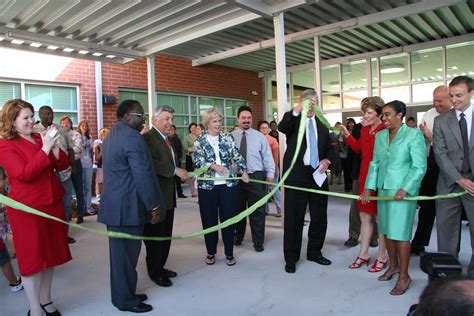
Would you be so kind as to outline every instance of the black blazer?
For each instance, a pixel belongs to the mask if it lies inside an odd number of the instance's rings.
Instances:
[[[134,226],[143,225],[151,220],[151,210],[159,205],[161,214],[160,220],[164,220],[166,208],[152,162],[151,155],[141,134],[124,122],[119,121],[112,127],[103,144],[103,160],[104,180],[103,189],[101,196],[100,211],[98,215],[98,221],[107,225],[116,226]]]
[[[283,173],[285,173],[288,169],[295,154],[296,148],[298,129],[302,115],[296,116],[293,115],[293,110],[285,113],[281,121],[278,126],[278,130],[286,135],[286,142],[287,146],[283,160]],[[315,187],[317,186],[312,176],[314,169],[309,166],[305,166],[303,160],[304,155],[307,148],[306,141],[306,136],[304,134],[299,154],[297,152],[297,159],[291,173],[285,182],[290,185],[300,185],[308,187]],[[316,125],[318,133],[318,140],[319,160],[326,159],[333,161],[334,153],[332,149],[329,130],[315,116]]]

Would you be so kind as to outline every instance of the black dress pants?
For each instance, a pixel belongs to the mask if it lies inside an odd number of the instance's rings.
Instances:
[[[241,181],[237,188],[237,209],[239,213],[243,211],[254,204],[264,196],[267,192],[267,185],[263,184],[250,182],[251,183],[245,183]],[[265,208],[265,204],[257,209],[253,213],[249,215],[249,219],[253,244],[263,244],[264,242],[266,213]],[[246,218],[244,218],[235,225],[235,239],[241,241],[244,239],[247,223]],[[258,171],[248,175],[252,179],[261,180],[265,180],[265,173],[262,171]]]
[[[309,203],[309,210],[311,221],[308,230],[307,258],[314,258],[322,256],[322,249],[324,244],[327,228],[327,212],[328,196],[296,190],[285,189],[285,203],[284,226],[284,255],[286,263],[296,263],[300,258],[301,247],[305,213]],[[309,187],[312,189],[328,190],[328,183],[326,179],[321,188],[316,185]],[[291,184],[297,186],[299,184]]]
[[[158,280],[162,273],[170,252],[171,240],[161,241],[144,240],[146,251],[146,260],[147,268],[150,279],[154,280]],[[148,223],[144,225],[143,236],[159,237],[168,237],[172,236],[174,216],[174,208],[167,211],[165,220],[159,223],[154,224]]]
[[[430,245],[429,243],[436,214],[436,204],[435,200],[421,200],[417,202],[420,207],[418,215],[418,222],[416,231],[413,239],[411,243],[412,248],[419,248]],[[432,148],[429,158],[428,156],[427,170],[421,184],[421,187],[419,193],[420,196],[431,196],[436,195],[436,189],[439,172],[439,169],[434,159],[433,151]]]

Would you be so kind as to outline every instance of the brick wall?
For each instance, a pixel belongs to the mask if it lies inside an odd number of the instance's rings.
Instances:
[[[254,112],[254,123],[263,118],[263,95],[264,83],[263,79],[259,78],[257,73],[218,65],[207,65],[196,67],[192,67],[191,61],[187,59],[158,55],[155,60],[155,71],[156,89],[162,91],[211,96],[243,99],[248,101]],[[95,78],[95,65],[93,61],[74,59],[58,77],[57,80],[76,83],[80,84],[81,118],[89,121],[93,134],[96,135],[97,122],[96,113]],[[141,60],[123,65],[108,63],[102,63],[103,94],[116,96],[117,100],[119,88],[147,89],[147,69],[146,60]],[[115,113],[117,105],[105,105],[103,110],[104,126],[109,128],[115,121]],[[253,90],[258,92],[257,96],[250,95]]]

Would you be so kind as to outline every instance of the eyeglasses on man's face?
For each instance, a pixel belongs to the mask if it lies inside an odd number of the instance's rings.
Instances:
[[[141,119],[145,119],[147,118],[147,114],[143,113],[131,112],[129,112],[129,114],[139,117]]]

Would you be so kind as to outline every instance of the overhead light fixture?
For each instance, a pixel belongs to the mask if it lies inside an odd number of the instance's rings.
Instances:
[[[24,43],[24,41],[22,40],[14,39],[10,42],[13,44],[20,45]]]
[[[41,43],[34,42],[30,43],[31,48],[32,47],[34,47],[38,48],[42,46],[42,44]]]
[[[103,55],[103,54],[99,52],[96,52],[91,55],[99,57]]]
[[[4,39],[5,38],[0,36],[0,41],[3,41]]]
[[[81,50],[77,53],[84,55],[89,53],[89,51],[85,50]]]
[[[111,55],[106,55],[106,58],[110,58],[111,59],[116,57],[117,56],[113,55],[109,54]]]
[[[46,47],[48,48],[46,49],[52,50],[56,50],[60,47],[54,45],[50,45]]]
[[[73,48],[69,48],[67,47],[63,49],[63,52],[69,53],[74,51],[74,49]]]
[[[405,69],[404,65],[400,64],[389,64],[385,65],[382,65],[381,68],[380,72],[384,74],[389,74],[403,72]]]

